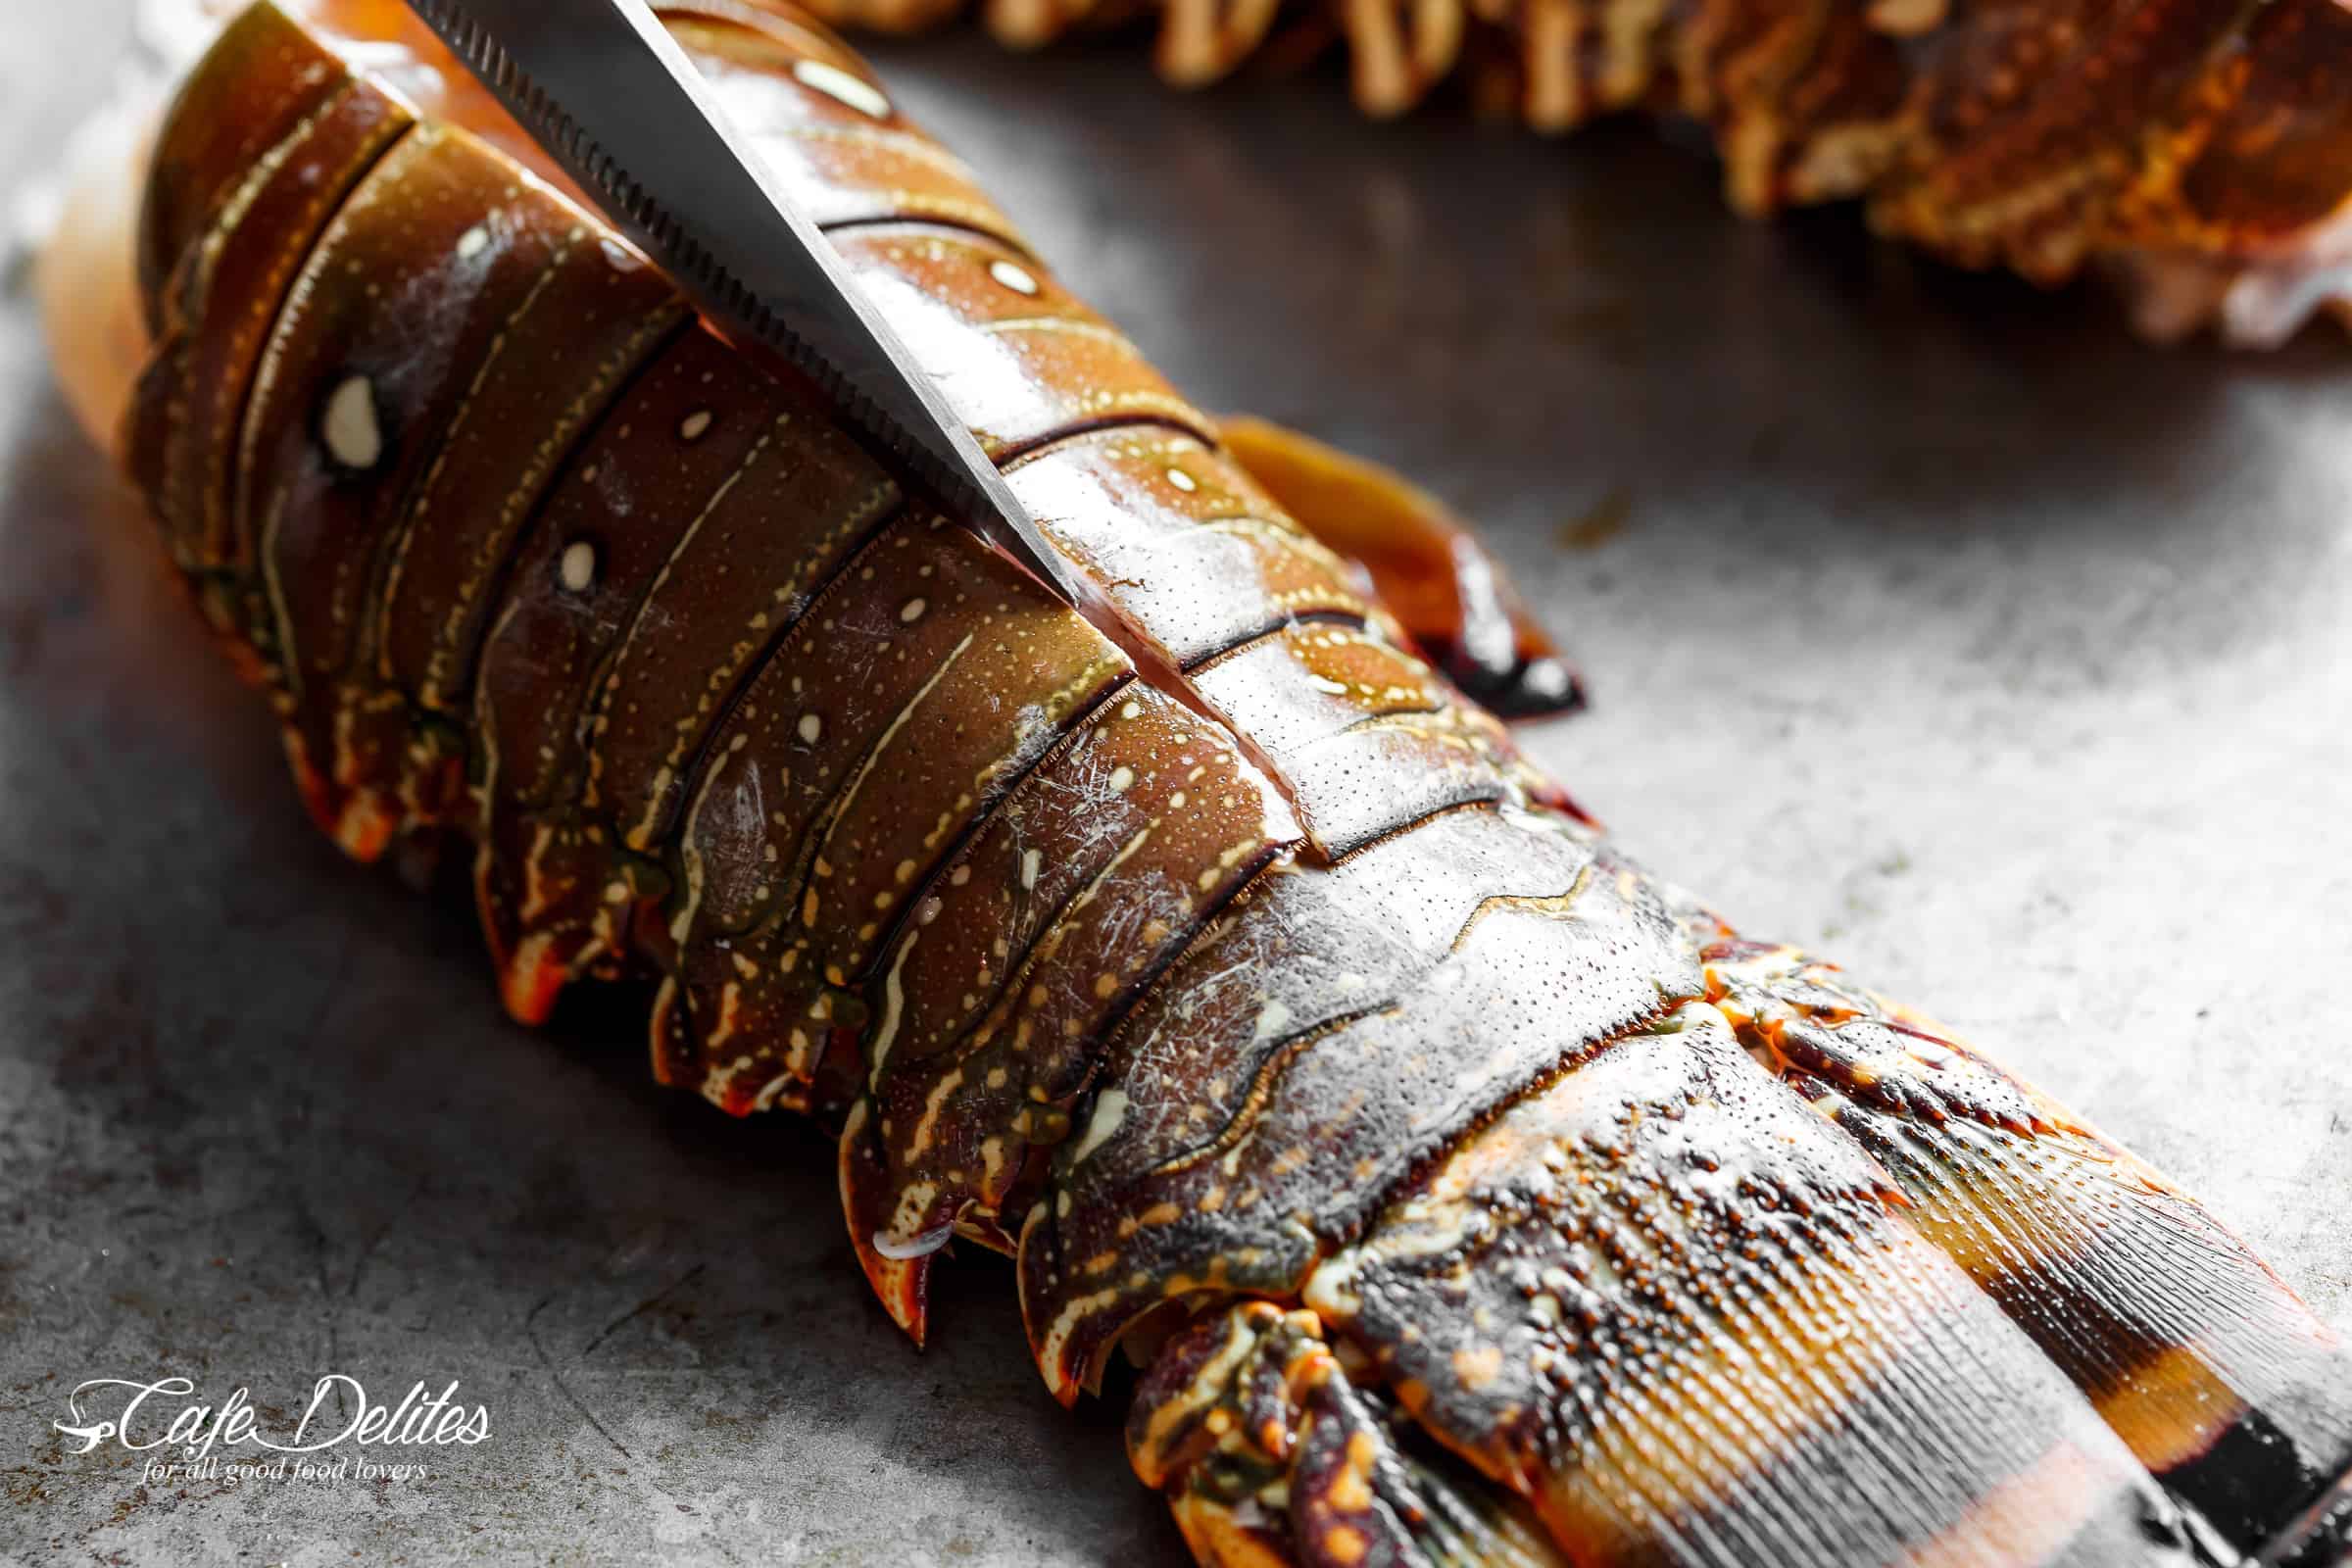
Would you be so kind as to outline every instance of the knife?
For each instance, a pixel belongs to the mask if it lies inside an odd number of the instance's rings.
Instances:
[[[612,220],[734,339],[762,345],[815,382],[867,438],[905,463],[987,539],[1120,646],[1143,671],[1210,717],[1214,712],[1148,636],[1052,543],[904,344],[854,283],[833,245],[790,200],[745,137],[732,126],[695,66],[643,0],[408,0],[409,5]]]

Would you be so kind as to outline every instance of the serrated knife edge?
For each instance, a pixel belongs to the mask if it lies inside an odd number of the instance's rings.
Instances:
[[[1123,651],[1143,681],[1173,697],[1227,736],[1299,814],[1295,785],[1251,736],[1227,720],[1152,636],[1053,544],[921,368],[854,283],[830,241],[789,201],[773,175],[731,123],[686,54],[643,0],[406,0],[408,5],[623,233],[663,269],[707,317],[764,347],[816,385],[866,437],[898,458],[991,542]],[[608,107],[598,135],[565,105],[584,99],[634,101],[640,113]],[[657,199],[632,170],[658,170],[672,199]]]
[[[1100,611],[1102,595],[1046,537],[889,328],[860,297],[819,230],[794,211],[700,81],[698,72],[640,0],[595,0],[562,7],[539,0],[411,0],[411,8],[626,235],[667,272],[707,317],[767,348],[818,386],[863,433],[896,456],[1065,602],[1092,614]],[[777,265],[799,270],[805,321],[822,318],[834,343],[820,346],[698,235],[704,220],[677,213],[633,172],[631,159],[567,110],[564,89],[547,85],[548,63],[517,58],[519,28],[561,33],[550,49],[568,44],[574,69],[610,72],[609,90],[627,97],[667,91],[674,103],[648,102],[647,119],[689,111],[700,123],[705,152],[719,155],[721,168],[694,158],[685,138],[665,169],[678,164],[743,186],[723,222],[769,222],[760,206],[774,211],[775,241],[802,254]],[[639,61],[662,67],[660,82],[643,74]],[[865,362],[855,370],[839,363],[846,350]],[[882,401],[895,393],[908,406],[895,412]],[[648,140],[680,131],[650,129]]]

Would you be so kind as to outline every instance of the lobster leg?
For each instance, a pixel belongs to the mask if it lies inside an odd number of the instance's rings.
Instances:
[[[1158,73],[1181,86],[1213,82],[1253,60],[1279,71],[1335,42],[1347,47],[1356,102],[1370,116],[1398,115],[1449,79],[1465,80],[1480,106],[1554,132],[1623,110],[1655,109],[1705,126],[1722,161],[1727,202],[1751,215],[1792,204],[1860,199],[1874,226],[1967,267],[2004,266],[2044,283],[2095,267],[2120,275],[2140,329],[2170,339],[2213,321],[2234,342],[2274,345],[2322,308],[2352,316],[2352,13],[2335,0],[2060,0],[1970,6],[1937,0],[980,0],[976,8],[1004,43],[1031,48],[1076,27],[1156,12]],[[897,30],[927,24],[959,8],[956,0],[816,0],[820,16],[848,24]]]

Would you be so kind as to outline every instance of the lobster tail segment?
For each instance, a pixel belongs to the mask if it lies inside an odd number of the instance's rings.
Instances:
[[[276,652],[253,642],[267,627],[244,577],[221,574],[248,564],[231,521],[244,415],[273,324],[301,265],[350,188],[415,124],[415,114],[272,8],[259,7],[235,21],[187,82],[162,129],[142,219],[139,259],[143,305],[155,334],[147,370],[134,393],[124,442],[133,477],[150,499],[174,563],[196,576],[192,584],[215,628],[244,636],[265,662]]]

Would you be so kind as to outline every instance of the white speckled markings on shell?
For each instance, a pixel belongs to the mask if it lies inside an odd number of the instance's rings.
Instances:
[[[565,546],[559,560],[559,581],[565,590],[573,594],[584,594],[594,583],[598,565],[598,552],[594,543],[586,539],[574,539]]]
[[[891,115],[889,99],[871,84],[846,71],[821,61],[803,59],[793,63],[793,74],[801,83],[875,120],[885,120]]]
[[[384,445],[372,382],[367,375],[352,372],[339,380],[327,398],[320,417],[320,437],[330,457],[341,466],[357,471],[370,470],[382,460]]]

